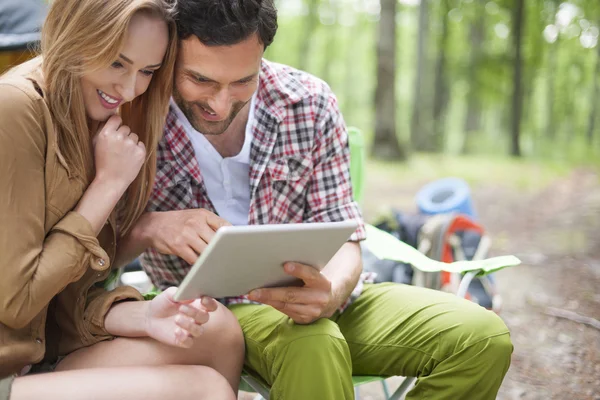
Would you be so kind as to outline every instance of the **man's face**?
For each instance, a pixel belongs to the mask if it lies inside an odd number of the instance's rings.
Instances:
[[[231,46],[205,46],[195,35],[181,41],[175,73],[175,85],[173,97],[179,107],[195,129],[206,135],[218,135],[224,132],[242,109],[250,100],[257,87],[264,47],[256,33],[242,42]]]

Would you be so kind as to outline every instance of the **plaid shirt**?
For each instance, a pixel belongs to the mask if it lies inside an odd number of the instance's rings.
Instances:
[[[250,157],[250,183],[251,197],[248,224],[273,224],[338,221],[355,219],[360,225],[351,238],[354,242],[365,238],[365,232],[359,207],[353,199],[349,171],[349,152],[347,131],[334,94],[324,82],[306,73],[288,67],[263,60],[251,128],[253,133]],[[217,213],[209,198],[191,142],[176,114],[171,109],[166,120],[164,137],[158,147],[156,180],[147,210],[151,212],[203,208]],[[155,285],[163,289],[169,286],[178,286],[192,266],[179,257],[161,254],[150,248],[141,258],[141,263]],[[343,308],[361,293],[364,282],[370,280],[369,274],[364,274]],[[244,297],[228,299],[228,303],[248,302]]]

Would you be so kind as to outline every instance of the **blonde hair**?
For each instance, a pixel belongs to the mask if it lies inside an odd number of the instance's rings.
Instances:
[[[143,212],[150,196],[155,175],[157,146],[161,136],[172,90],[174,65],[177,47],[176,27],[173,18],[173,0],[54,0],[44,23],[41,42],[42,64],[47,101],[57,128],[60,153],[70,168],[70,173],[89,182],[94,172],[93,156],[90,129],[84,105],[80,79],[83,74],[108,66],[117,59],[124,42],[130,21],[136,13],[142,12],[165,19],[169,29],[169,45],[160,69],[156,71],[146,92],[121,107],[120,113],[124,124],[137,134],[147,148],[147,159],[138,176],[130,186],[118,205],[121,237],[127,232]]]

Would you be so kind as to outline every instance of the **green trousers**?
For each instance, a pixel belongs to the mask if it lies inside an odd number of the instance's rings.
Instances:
[[[246,304],[231,305],[230,308],[240,322],[246,341],[246,369],[258,375],[271,386],[271,399],[337,400],[354,398],[351,375],[412,376],[419,377],[415,386],[406,399],[494,400],[509,366],[513,348],[507,327],[497,315],[471,302],[446,293],[407,285],[385,283],[365,285],[364,293],[344,312],[308,325],[295,324],[290,318],[269,306]]]

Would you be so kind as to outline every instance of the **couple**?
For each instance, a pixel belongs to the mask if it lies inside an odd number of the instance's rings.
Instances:
[[[208,297],[180,304],[172,301],[174,290],[219,227],[224,225],[361,220],[350,186],[348,136],[334,96],[324,83],[306,73],[263,60],[262,55],[275,36],[278,17],[272,0],[179,0],[176,5],[166,0],[54,0],[43,29],[40,57],[19,66],[0,78],[0,399],[235,399],[243,364],[271,385],[273,399],[353,399],[352,374],[419,376],[409,399],[494,399],[510,363],[512,348],[507,328],[498,317],[475,304],[445,293],[395,284],[371,284],[362,273],[359,241],[365,237],[362,225],[320,274],[305,265],[286,265],[286,271],[306,282],[303,288],[264,289],[240,299],[228,299],[225,306]],[[163,293],[148,302],[131,286],[106,291],[102,284],[112,269],[121,267],[143,252],[142,265]]]

